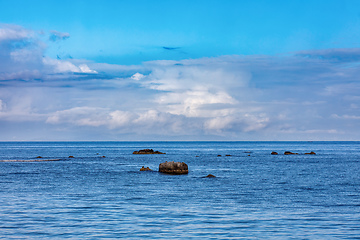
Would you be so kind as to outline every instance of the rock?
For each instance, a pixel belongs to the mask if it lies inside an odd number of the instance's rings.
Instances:
[[[211,174],[208,175],[204,178],[214,178],[217,177]]]
[[[37,156],[36,158],[43,158],[41,156]]]
[[[312,151],[309,153],[304,153],[307,155],[315,155],[316,153]]]
[[[143,165],[141,169],[139,170],[141,171],[151,171],[153,170],[148,167],[145,168]]]
[[[271,155],[278,155],[278,153],[273,151],[272,153],[271,151]]]
[[[134,151],[133,154],[166,154],[158,151],[156,151],[152,150],[154,149],[142,149],[144,150]]]
[[[228,155],[224,155],[227,156],[232,156],[230,154],[226,154]]]
[[[223,155],[217,155],[217,157],[221,157]]]
[[[285,151],[284,154],[285,155],[296,155],[299,153],[294,153],[289,151]]]
[[[67,158],[74,158],[74,156],[70,156]]]
[[[188,174],[188,166],[186,163],[182,162],[177,162],[171,161],[173,162],[168,162],[160,163],[159,166],[159,172],[170,174]]]

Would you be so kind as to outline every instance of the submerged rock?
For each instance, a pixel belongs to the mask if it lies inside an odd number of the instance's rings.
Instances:
[[[271,155],[278,155],[278,153],[273,151],[272,153],[271,151]]]
[[[159,172],[170,174],[188,174],[188,166],[186,163],[182,162],[177,162],[171,161],[173,162],[168,162],[160,163],[159,166]]]
[[[315,155],[316,153],[312,151],[309,153],[305,153],[305,155]]]
[[[143,165],[141,169],[139,170],[141,171],[151,171],[153,170],[148,167],[145,168]]]
[[[285,155],[296,155],[299,153],[294,153],[289,151],[285,151],[284,154]]]
[[[152,149],[141,149],[143,150],[135,151],[134,150],[133,154],[166,154],[158,151],[155,151]]]
[[[214,178],[217,177],[211,174],[208,175],[204,178]]]

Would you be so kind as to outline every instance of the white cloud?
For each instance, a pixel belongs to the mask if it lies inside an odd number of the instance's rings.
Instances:
[[[131,78],[134,80],[138,81],[145,77],[143,74],[139,73],[135,73],[134,76],[133,74]]]
[[[110,112],[109,115],[110,116],[108,124],[110,129],[118,128],[121,127],[125,127],[129,125],[136,117],[136,115],[132,113],[118,110],[112,112]]]
[[[91,70],[86,64],[82,64],[80,65],[79,66],[80,72],[85,73],[90,73],[95,74],[98,72],[94,70]]]
[[[360,116],[352,115],[345,115],[347,114],[340,116],[337,114],[332,114],[331,117],[337,119],[343,119],[356,120],[360,120]]]
[[[67,123],[74,124],[78,126],[90,126],[97,127],[106,124],[106,120],[107,116],[105,109],[90,107],[74,107],[74,108],[58,111],[57,111],[49,116],[46,121],[48,123],[54,124]]]
[[[46,57],[47,58],[43,58],[43,61],[44,65],[50,67],[50,71],[53,73],[58,73],[75,72],[81,72],[81,70],[76,66],[70,62],[68,61],[64,61],[50,58]]]
[[[15,25],[3,24],[1,24],[0,27],[0,43],[1,41],[5,41],[22,40],[31,37],[34,35],[33,31],[28,30],[23,28],[23,27]]]
[[[43,79],[56,77],[53,74],[76,73],[96,74],[97,71],[90,69],[87,64],[81,62],[78,66],[68,61],[59,60],[48,57],[44,57],[46,48],[46,46],[34,32],[15,25],[0,25],[0,45],[1,49],[0,56],[0,80],[27,80],[43,78]],[[66,38],[68,34],[56,32],[56,35],[53,31],[53,33],[60,38]],[[66,78],[63,74],[61,78]]]

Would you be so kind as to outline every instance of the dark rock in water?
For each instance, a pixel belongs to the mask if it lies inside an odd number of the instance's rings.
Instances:
[[[278,153],[273,151],[272,153],[271,151],[271,155],[278,155]]]
[[[70,156],[67,158],[74,158],[74,156]]]
[[[215,176],[211,174],[210,174],[205,177],[207,178],[215,178],[217,176]]]
[[[315,155],[316,153],[312,151],[309,153],[304,153],[307,155]]]
[[[41,156],[37,156],[36,158],[43,158]]]
[[[170,174],[188,174],[188,166],[186,163],[182,162],[177,162],[171,161],[173,162],[168,162],[160,163],[159,166],[159,172]]]
[[[284,154],[285,155],[296,155],[299,153],[294,153],[289,151],[285,151]]]
[[[142,149],[144,150],[134,151],[133,154],[166,154],[158,151],[156,151],[152,150],[154,149]]]
[[[153,170],[148,167],[145,168],[143,165],[141,169],[139,170],[141,171],[151,171]]]
[[[227,156],[232,156],[230,154],[226,154],[228,155],[224,155]]]
[[[217,155],[217,157],[221,157],[221,155]]]

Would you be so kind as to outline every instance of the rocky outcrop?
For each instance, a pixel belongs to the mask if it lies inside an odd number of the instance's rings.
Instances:
[[[173,162],[168,162],[160,163],[159,166],[159,172],[163,173],[172,174],[188,174],[188,166],[186,163],[182,162],[177,162],[171,161]]]
[[[312,151],[309,153],[305,153],[305,155],[315,155],[316,153]]]
[[[139,170],[141,171],[151,171],[153,170],[148,167],[145,168],[143,165],[141,169]]]
[[[272,153],[271,151],[271,155],[278,155],[278,153],[273,151]]]
[[[154,149],[142,149],[144,150],[134,151],[133,154],[166,154],[158,151],[156,151],[152,150]]]

